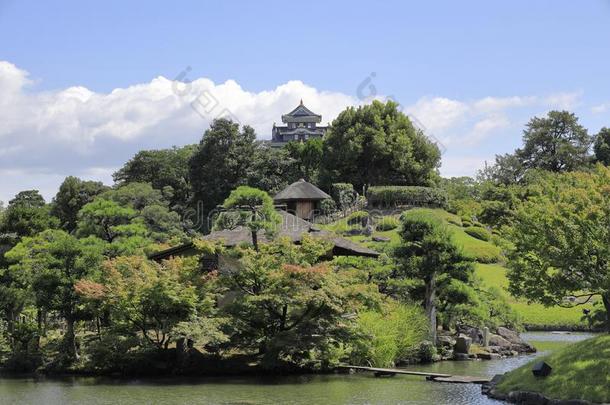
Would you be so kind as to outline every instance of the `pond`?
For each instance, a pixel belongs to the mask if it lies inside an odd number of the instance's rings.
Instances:
[[[253,377],[235,378],[180,378],[145,380],[141,379],[125,380],[80,377],[59,379],[9,378],[0,378],[0,403],[5,404],[154,404],[355,404],[448,404],[455,405],[500,404],[480,394],[480,386],[472,384],[454,384],[430,382],[421,377],[409,376],[397,376],[393,378],[376,378],[369,374],[351,375],[329,375],[257,378]],[[508,371],[561,346],[593,336],[585,333],[559,334],[541,332],[521,334],[523,338],[541,349],[538,354],[505,359],[486,361],[445,362],[408,367],[415,370],[478,376],[491,376]]]

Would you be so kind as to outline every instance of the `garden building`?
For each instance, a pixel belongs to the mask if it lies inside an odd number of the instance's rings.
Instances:
[[[274,203],[285,208],[289,212],[302,219],[309,220],[320,210],[320,204],[322,200],[331,198],[329,195],[314,185],[302,179],[291,184],[277,194],[274,198]]]

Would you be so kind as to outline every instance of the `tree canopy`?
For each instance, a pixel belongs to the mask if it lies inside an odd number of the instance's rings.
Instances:
[[[189,161],[189,177],[193,192],[191,204],[192,208],[202,212],[197,212],[200,226],[205,227],[207,215],[228,196],[230,192],[238,186],[246,184],[248,173],[252,165],[252,161],[256,147],[255,141],[256,135],[251,127],[245,126],[240,129],[239,124],[226,119],[218,119],[213,121],[209,129],[205,132],[199,145]]]
[[[325,183],[340,182],[352,183],[358,189],[370,185],[431,185],[438,177],[437,170],[440,164],[440,152],[437,146],[428,139],[423,132],[415,128],[407,116],[398,110],[398,104],[391,101],[385,103],[374,101],[369,105],[361,106],[357,108],[349,107],[345,110],[333,121],[324,141],[322,166]]]
[[[547,174],[529,188],[530,197],[517,208],[512,234],[514,248],[510,254],[510,291],[519,296],[548,305],[558,305],[569,306],[581,304],[595,296],[600,296],[606,309],[606,315],[610,314],[610,168],[599,165],[590,172],[574,172],[562,174]]]
[[[596,160],[601,163],[607,166],[610,166],[610,128],[604,127],[599,132],[595,137],[594,150]]]

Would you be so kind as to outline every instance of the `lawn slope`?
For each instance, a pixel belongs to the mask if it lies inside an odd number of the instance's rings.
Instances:
[[[506,374],[496,388],[500,392],[506,394],[511,391],[529,391],[542,393],[548,398],[565,400],[574,399],[580,399],[600,403],[610,402],[610,335],[603,335],[569,345],[542,359],[553,368],[551,374],[545,378],[537,378],[532,375],[531,368],[533,363],[539,361],[538,359]]]
[[[524,300],[514,298],[507,292],[508,282],[506,275],[507,270],[503,263],[505,260],[499,247],[490,242],[479,240],[466,233],[462,227],[458,225],[461,221],[459,217],[441,209],[419,209],[431,215],[446,221],[451,232],[454,242],[461,247],[465,255],[472,258],[476,261],[475,274],[482,279],[483,283],[489,287],[496,287],[503,291],[512,307],[516,309],[521,316],[522,321],[527,328],[535,330],[564,329],[586,329],[586,322],[581,319],[583,308],[591,309],[591,305],[570,308],[556,307],[545,307],[540,304],[528,303]],[[380,251],[388,250],[400,241],[397,228],[393,230],[373,233],[373,237],[378,236],[389,238],[390,242],[375,242],[363,235],[345,236],[353,241],[361,243],[370,248]],[[350,228],[344,219],[331,224],[321,226],[326,229],[340,233]]]

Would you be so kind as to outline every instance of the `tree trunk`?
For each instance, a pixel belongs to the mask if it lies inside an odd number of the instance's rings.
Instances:
[[[437,336],[436,307],[436,299],[435,295],[436,291],[436,274],[432,273],[428,279],[426,280],[424,306],[426,314],[429,320],[430,326],[430,336],[433,343],[436,344]]]
[[[72,316],[66,317],[67,328],[66,333],[64,339],[65,344],[66,352],[69,357],[73,359],[78,359],[78,355],[76,346],[75,329],[75,322]]]
[[[602,294],[602,300],[606,313],[606,324],[605,326],[606,332],[610,333],[610,292],[606,292],[608,293]]]
[[[257,252],[259,251],[258,242],[258,240],[257,231],[253,230],[251,231],[252,241],[254,247]]]

